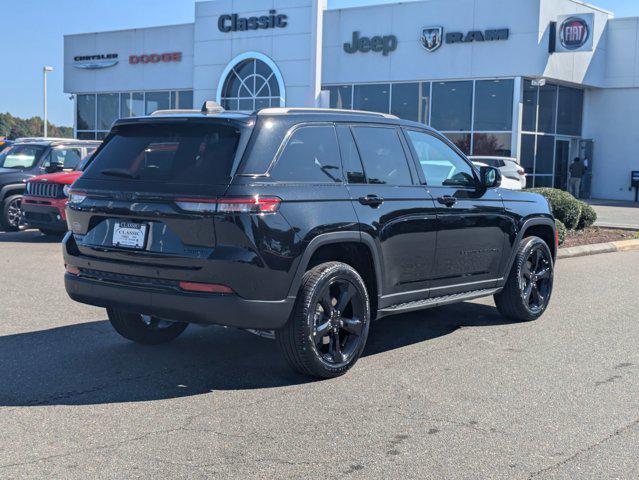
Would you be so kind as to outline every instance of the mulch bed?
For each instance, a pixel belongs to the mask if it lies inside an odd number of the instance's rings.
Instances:
[[[579,231],[569,231],[565,241],[559,248],[565,248],[586,245],[611,242],[623,240],[639,239],[639,232],[616,229],[592,227]]]

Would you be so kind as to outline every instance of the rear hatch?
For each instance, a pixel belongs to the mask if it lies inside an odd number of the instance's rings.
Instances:
[[[120,260],[148,265],[197,269],[211,254],[215,246],[214,209],[215,201],[226,191],[251,130],[248,125],[236,119],[176,117],[119,122],[115,126],[86,169],[83,175],[74,185],[70,196],[68,210],[68,223],[80,251],[84,255],[116,261]]]

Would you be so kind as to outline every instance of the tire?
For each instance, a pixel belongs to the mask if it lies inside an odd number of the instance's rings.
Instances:
[[[551,298],[554,274],[554,263],[549,247],[541,238],[532,236],[524,239],[518,249],[514,263],[503,290],[494,296],[497,308],[504,317],[520,321],[532,321],[540,317],[545,311]]]
[[[2,203],[0,209],[1,216],[0,217],[0,224],[5,231],[19,231],[20,227],[20,219],[21,217],[20,210],[22,195],[10,195]]]
[[[65,232],[61,232],[56,230],[52,230],[40,228],[39,230],[43,235],[56,239],[62,239],[65,234]]]
[[[295,370],[305,375],[324,379],[337,377],[344,374],[357,362],[365,347],[370,325],[370,300],[363,280],[356,270],[346,264],[338,262],[328,262],[315,267],[305,273],[298,295],[293,313],[284,327],[276,332],[277,343],[287,363]]]
[[[116,331],[123,337],[134,342],[145,345],[157,345],[170,342],[179,336],[187,327],[189,323],[178,322],[174,322],[118,309],[110,308],[107,311],[110,322]]]

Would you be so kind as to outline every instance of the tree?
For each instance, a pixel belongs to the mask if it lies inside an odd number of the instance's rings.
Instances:
[[[0,137],[5,137],[10,140],[22,137],[35,137],[42,136],[43,132],[43,120],[38,116],[27,119],[23,119],[13,116],[9,113],[0,113]],[[61,126],[59,127],[48,122],[48,134],[52,137],[73,138],[73,128]]]

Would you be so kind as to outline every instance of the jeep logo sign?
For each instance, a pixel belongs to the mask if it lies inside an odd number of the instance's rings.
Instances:
[[[555,43],[555,51],[560,52],[570,52],[593,51],[593,36],[594,14],[576,14],[572,15],[559,16],[557,24],[558,26]]]
[[[360,32],[354,31],[351,43],[344,43],[343,48],[346,53],[351,54],[358,52],[366,53],[371,51],[377,53],[381,52],[383,56],[387,56],[391,52],[397,50],[398,41],[396,36],[392,35],[367,37],[360,37]]]

